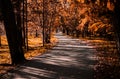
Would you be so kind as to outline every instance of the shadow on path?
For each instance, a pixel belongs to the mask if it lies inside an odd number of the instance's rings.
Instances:
[[[62,35],[62,33],[58,33],[57,35],[56,33],[56,39],[57,37],[59,41],[58,45],[53,48],[54,49],[49,50],[43,55],[35,57],[31,60],[28,61],[28,62],[13,70],[11,70],[7,73],[9,74],[4,75],[2,79],[94,79],[94,66],[96,63],[97,62],[94,57],[95,57],[94,55],[95,49],[91,46],[87,46],[87,43],[85,41],[81,41],[77,39],[73,39],[69,37],[65,36]]]

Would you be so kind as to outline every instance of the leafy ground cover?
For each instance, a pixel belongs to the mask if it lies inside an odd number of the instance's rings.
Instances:
[[[115,41],[111,41],[103,39],[96,39],[92,40],[88,40],[88,42],[94,46],[95,46],[96,50],[96,57],[98,61],[98,62],[95,67],[95,79],[120,79],[120,74],[119,76],[120,72],[120,67],[119,52],[117,50],[116,46]]]

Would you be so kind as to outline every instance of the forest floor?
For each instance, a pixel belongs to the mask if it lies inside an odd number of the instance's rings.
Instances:
[[[110,41],[109,39],[99,38],[93,38],[87,37],[89,38],[84,39],[86,38],[79,38],[87,41],[89,46],[94,46],[96,50],[96,53],[95,53],[97,61],[98,61],[96,65],[94,66],[95,76],[94,74],[94,79],[120,79],[120,74],[119,76],[120,72],[120,56],[118,50],[117,52],[116,42],[114,41]]]
[[[58,33],[53,40],[53,42],[56,41],[56,37],[58,40],[58,42],[56,46],[55,46],[51,49],[47,51],[43,54],[41,53],[45,52],[45,48],[42,48],[41,46],[41,50],[35,50],[40,48],[34,47],[37,43],[34,45],[32,46],[31,44],[31,49],[28,53],[28,55],[26,52],[26,58],[30,60],[28,63],[21,65],[21,66],[14,69],[11,67],[13,66],[3,66],[3,68],[1,67],[0,71],[3,70],[5,71],[5,67],[9,67],[12,68],[14,70],[7,71],[9,72],[3,76],[1,79],[16,79],[20,78],[29,79],[120,79],[120,75],[119,77],[120,71],[120,67],[119,56],[116,49],[115,41],[109,41],[104,39],[96,38],[82,38],[78,39],[76,38],[72,38],[69,36],[64,36],[63,34],[59,33]],[[47,45],[47,49],[48,48],[52,46]],[[5,63],[9,63],[11,62],[7,62]],[[34,53],[35,51],[36,53],[36,54]],[[38,41],[40,40],[39,38]]]

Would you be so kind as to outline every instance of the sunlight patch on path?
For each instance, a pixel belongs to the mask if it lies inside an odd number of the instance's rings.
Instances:
[[[89,46],[84,46],[72,45],[59,45],[57,46],[66,47],[71,47],[82,48],[93,48],[95,47]]]

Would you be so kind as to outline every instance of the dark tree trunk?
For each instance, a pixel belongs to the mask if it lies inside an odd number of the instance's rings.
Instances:
[[[1,42],[1,34],[0,37],[0,47],[2,45]]]
[[[21,41],[20,42],[22,43],[19,43],[23,45],[21,46],[24,46],[24,43],[23,38],[24,38],[22,34],[22,28],[23,30],[21,23],[21,0],[18,0],[16,4],[17,14],[16,15],[16,19],[17,23],[16,21],[17,24],[19,36],[19,38]]]
[[[65,29],[64,26],[62,32],[65,33]]]
[[[28,20],[27,22],[28,18],[27,20],[28,16],[28,12],[27,8],[28,4],[27,6],[27,0],[23,0],[25,1],[25,45],[26,43],[25,47],[27,51],[29,49],[28,44],[28,26],[27,24]]]
[[[19,32],[19,27],[16,25],[15,16],[12,4],[10,0],[0,0],[0,6],[2,9],[2,14],[4,21],[5,28],[7,37],[8,43],[10,50],[11,57],[12,61],[12,64],[18,64],[24,61],[25,61],[25,57],[24,56],[22,47],[21,42],[23,40],[19,39],[22,38]]]
[[[28,50],[28,38],[26,30],[27,26],[27,6],[26,2],[27,4],[26,0],[22,0],[21,3],[22,1],[22,13],[21,11],[22,15],[21,20],[22,18],[21,22],[22,20],[22,26],[21,24],[22,29],[22,33],[23,43],[22,41],[24,49]],[[19,0],[19,2],[20,2],[20,1]]]
[[[69,35],[69,28],[66,28],[66,34]]]
[[[38,30],[36,30],[35,33],[35,37],[38,37]]]
[[[80,34],[80,31],[78,30],[76,30],[76,37],[78,38]]]
[[[50,37],[48,33],[46,33],[45,36],[45,42],[46,44],[50,43]]]
[[[118,51],[120,52],[120,5],[119,7],[120,3],[120,0],[117,0],[116,4],[115,2],[115,8],[113,14],[112,23],[113,21],[114,30],[116,38]],[[120,53],[119,52],[119,54],[120,54]]]

